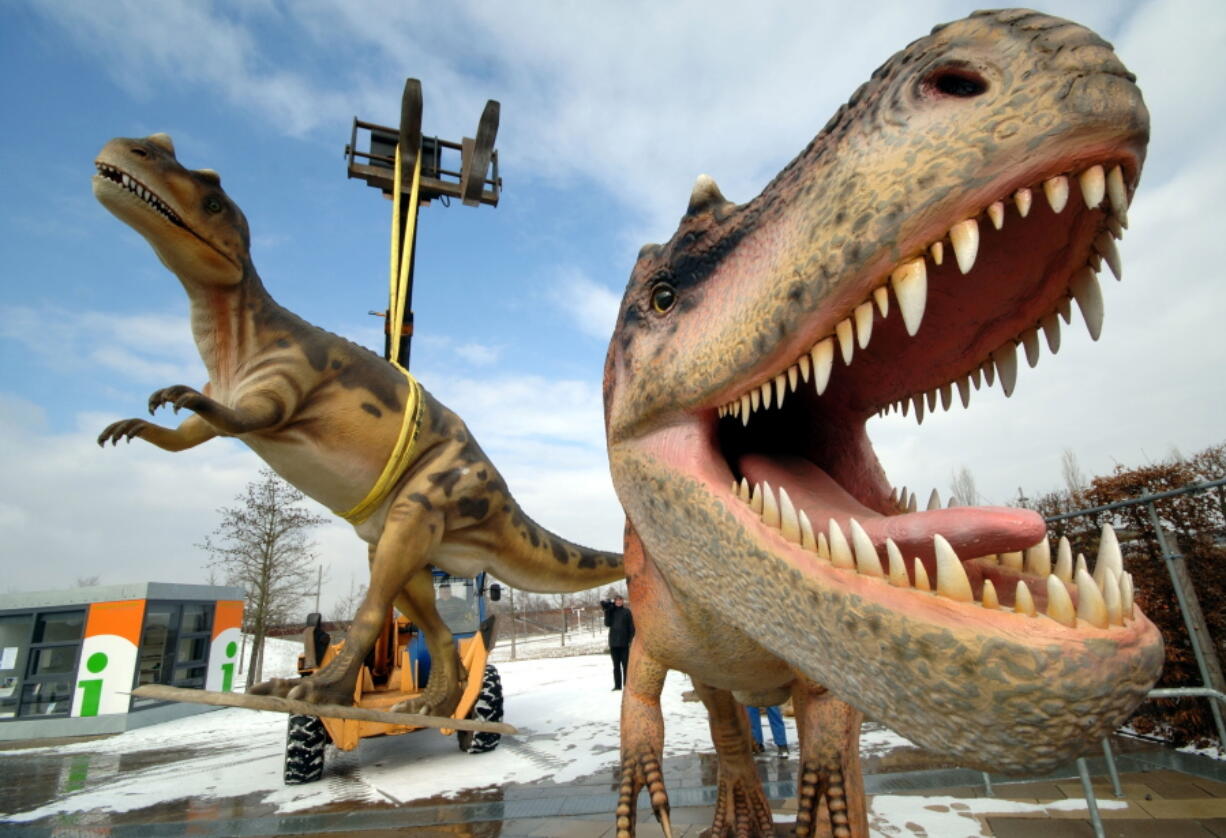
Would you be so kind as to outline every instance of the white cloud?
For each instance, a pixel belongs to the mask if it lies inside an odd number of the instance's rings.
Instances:
[[[602,341],[607,341],[615,326],[620,303],[620,294],[593,280],[577,268],[560,271],[560,278],[554,283],[558,293],[551,295],[551,301],[581,332]]]

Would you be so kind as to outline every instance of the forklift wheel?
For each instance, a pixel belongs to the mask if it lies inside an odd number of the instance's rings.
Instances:
[[[318,717],[306,715],[289,715],[284,767],[284,782],[288,785],[303,784],[319,780],[323,774],[325,750],[329,737],[322,722]]]
[[[486,665],[480,694],[469,715],[469,719],[482,721],[499,722],[503,720],[503,698],[500,677],[494,665]],[[456,731],[460,749],[468,753],[480,753],[493,750],[500,742],[501,734],[490,732]]]

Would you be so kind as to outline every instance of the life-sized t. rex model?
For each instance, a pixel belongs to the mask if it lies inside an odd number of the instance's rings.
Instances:
[[[1094,573],[1051,558],[1041,517],[1023,508],[954,508],[919,511],[893,493],[866,437],[866,420],[891,405],[920,412],[998,378],[1007,394],[1014,388],[1019,344],[1033,366],[1042,334],[1053,353],[1074,298],[1095,338],[1103,315],[1095,272],[1104,260],[1119,275],[1115,246],[1145,154],[1149,118],[1134,80],[1105,41],[1080,26],[1025,10],[985,12],[935,29],[881,66],[806,149],[748,204],[729,203],[709,178],[700,177],[678,231],[667,244],[645,246],[629,281],[606,362],[605,389],[609,452],[615,487],[628,516],[625,562],[637,629],[623,704],[618,836],[634,834],[636,794],[645,786],[656,814],[667,827],[668,799],[660,769],[663,729],[658,698],[667,669],[689,672],[709,712],[720,767],[713,836],[773,835],[770,813],[756,776],[735,694],[761,705],[793,696],[800,739],[799,811],[794,834],[868,835],[857,751],[861,711],[932,750],[993,771],[1041,772],[1076,754],[1127,717],[1156,679],[1164,659],[1159,634],[1134,603],[1110,532]]]
[[[368,350],[310,324],[274,302],[250,261],[248,223],[211,170],[189,170],[178,164],[170,137],[159,133],[144,139],[114,139],[97,156],[93,193],[115,215],[145,237],[163,263],[180,279],[191,303],[191,327],[210,379],[202,392],[183,385],[160,389],[149,397],[149,413],[166,404],[194,412],[174,430],[135,418],[113,423],[99,437],[100,444],[138,437],[169,451],[182,451],[220,435],[240,438],[292,485],[349,520],[369,547],[371,582],[339,657],[308,679],[273,679],[249,690],[322,703],[351,704],[357,675],[393,601],[423,629],[433,663],[424,693],[396,710],[450,715],[460,695],[461,666],[449,630],[437,614],[428,564],[464,577],[486,569],[513,586],[530,590],[565,592],[601,585],[623,577],[621,555],[582,548],[543,529],[525,515],[461,419],[426,392],[411,376]]]

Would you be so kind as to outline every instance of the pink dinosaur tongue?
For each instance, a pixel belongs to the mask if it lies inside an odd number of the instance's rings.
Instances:
[[[785,488],[797,510],[805,510],[815,530],[826,530],[829,518],[834,518],[846,534],[849,530],[849,519],[855,518],[882,553],[887,536],[896,543],[905,557],[918,556],[927,560],[934,556],[933,535],[941,533],[963,560],[994,553],[1024,550],[1045,536],[1045,526],[1040,515],[1029,510],[1005,507],[959,507],[898,515],[886,516],[863,505],[842,488],[829,474],[807,460],[751,454],[741,458],[738,464],[741,473],[751,484],[766,482],[776,489]]]

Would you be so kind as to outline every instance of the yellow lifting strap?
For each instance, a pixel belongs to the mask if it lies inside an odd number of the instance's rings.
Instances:
[[[368,519],[385,500],[408,466],[420,425],[422,404],[421,387],[412,374],[400,364],[398,359],[401,335],[405,313],[405,296],[403,290],[407,284],[411,260],[419,193],[421,166],[420,148],[416,154],[410,193],[409,211],[403,241],[400,234],[401,173],[402,169],[400,147],[398,143],[395,154],[388,314],[389,360],[408,380],[408,392],[400,432],[395,446],[381,474],[364,499],[347,511],[336,513],[355,526]]]

